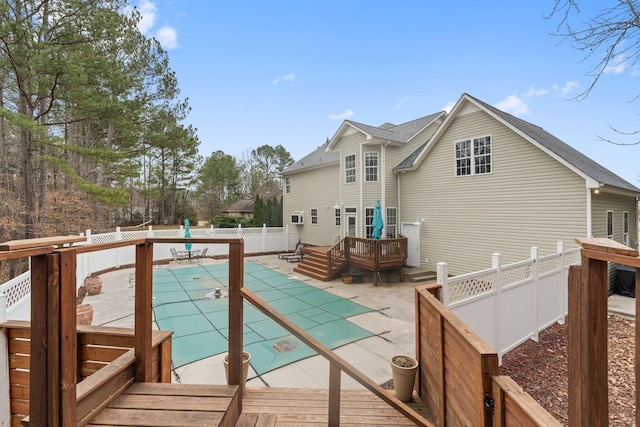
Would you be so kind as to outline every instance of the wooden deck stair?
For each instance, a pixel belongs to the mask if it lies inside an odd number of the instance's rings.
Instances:
[[[432,271],[420,268],[415,268],[407,267],[402,269],[401,273],[402,279],[405,282],[418,283],[435,282],[437,278],[437,273]]]
[[[294,268],[294,271],[322,281],[327,281],[332,279],[334,275],[329,271],[328,264],[328,248],[303,248],[302,252],[306,255],[302,261]]]

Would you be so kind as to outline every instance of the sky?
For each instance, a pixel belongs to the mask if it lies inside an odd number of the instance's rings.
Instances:
[[[544,19],[553,8],[554,0],[524,1],[503,0],[438,2],[422,0],[385,1],[375,0],[129,0],[144,16],[138,27],[149,37],[155,37],[168,53],[171,68],[176,74],[183,99],[187,98],[192,109],[184,124],[195,126],[200,142],[199,153],[206,158],[218,149],[241,160],[260,145],[283,146],[297,161],[332,137],[345,119],[376,126],[386,122],[399,124],[451,108],[464,92],[544,129],[633,184],[640,187],[640,145],[620,146],[601,140],[606,139],[629,144],[637,139],[613,131],[611,127],[628,133],[640,130],[637,114],[640,110],[640,65],[617,63],[605,72],[593,90],[583,101],[575,98],[594,81],[590,73],[599,58],[587,58],[567,41],[553,35],[559,19]],[[593,1],[580,2],[581,14],[572,18],[574,25],[584,21],[615,0]]]

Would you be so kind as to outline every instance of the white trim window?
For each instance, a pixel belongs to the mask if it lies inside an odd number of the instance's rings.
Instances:
[[[335,225],[337,226],[341,226],[341,210],[342,209],[338,208],[333,210],[335,210]]]
[[[490,135],[466,140],[458,141],[454,142],[455,156],[455,172],[456,176],[478,175],[485,174],[490,174],[492,170],[492,138]]]
[[[377,182],[378,180],[379,152],[365,152],[364,155],[365,182]]]
[[[289,194],[291,191],[291,178],[292,177],[288,176],[286,177],[285,178],[285,193]]]
[[[606,237],[609,238],[613,239],[614,231],[614,215],[613,210],[607,210],[606,213]]]
[[[372,207],[370,208],[365,208],[365,226],[366,232],[365,237],[369,239],[372,238],[373,227],[372,224],[373,224],[374,208]]]
[[[631,245],[630,244],[629,239],[629,212],[624,210],[623,215],[623,244],[627,246]]]
[[[355,154],[351,155],[345,156],[344,161],[345,179],[345,183],[356,183],[356,158]]]
[[[385,228],[386,238],[397,238],[397,208],[393,207],[386,208],[386,221]]]
[[[318,209],[316,208],[311,208],[310,211],[310,216],[311,224],[313,225],[317,225],[318,223]]]

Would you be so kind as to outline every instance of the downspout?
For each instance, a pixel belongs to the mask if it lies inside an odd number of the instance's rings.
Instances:
[[[587,213],[587,224],[586,237],[588,238],[592,237],[592,200],[591,189],[587,187],[586,191]]]

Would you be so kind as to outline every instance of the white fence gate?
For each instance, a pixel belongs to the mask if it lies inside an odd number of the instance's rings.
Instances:
[[[537,341],[539,333],[556,322],[563,323],[568,311],[568,270],[570,265],[580,264],[580,248],[564,251],[563,242],[558,242],[556,254],[539,257],[537,248],[531,248],[531,258],[517,263],[501,266],[500,254],[492,254],[492,268],[481,271],[449,278],[446,263],[438,263],[437,280],[442,286],[443,303],[498,353],[500,364],[504,354],[530,338]]]

